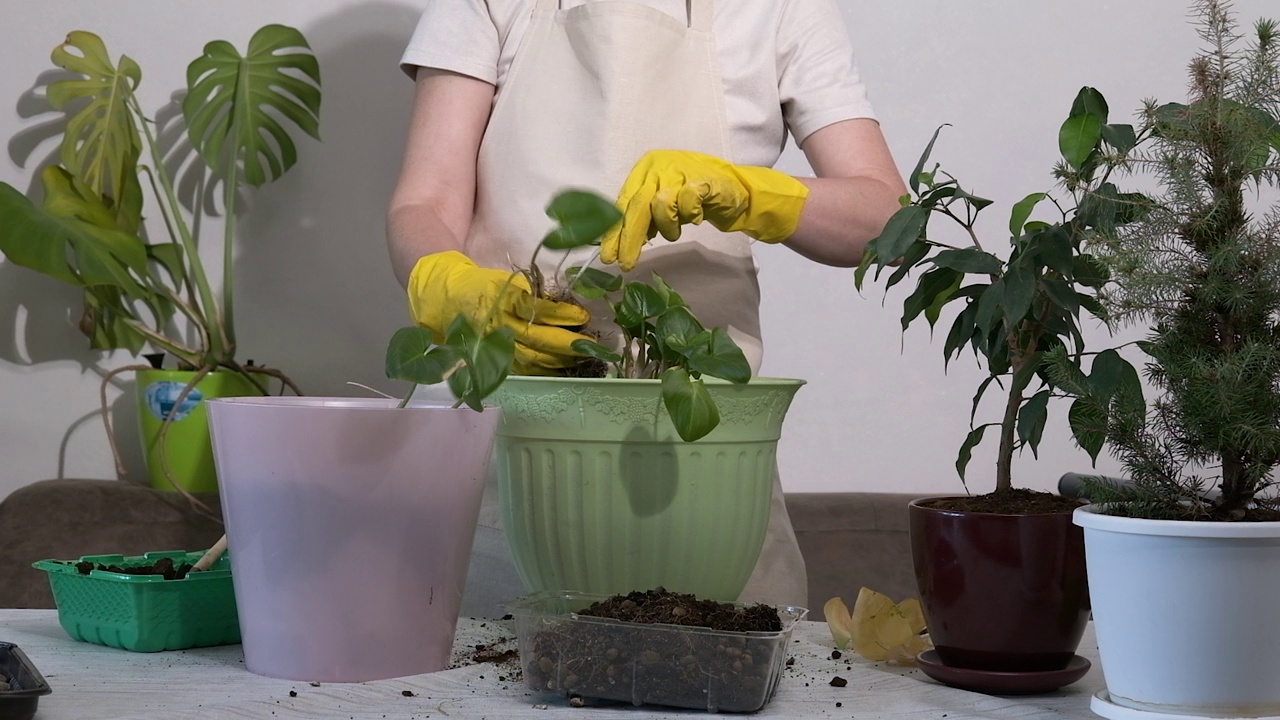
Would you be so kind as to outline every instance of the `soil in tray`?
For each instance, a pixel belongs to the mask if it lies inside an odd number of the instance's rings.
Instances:
[[[78,572],[83,575],[87,575],[95,570],[134,575],[161,575],[167,580],[182,580],[192,568],[192,564],[184,562],[176,566],[171,558],[162,558],[149,565],[127,566],[123,567],[115,565],[96,564],[87,561],[75,563]]]
[[[693,595],[673,593],[660,589],[610,597],[576,613],[580,616],[607,618],[634,624],[623,625],[573,621],[561,622],[534,635],[533,654],[524,667],[530,686],[582,697],[730,711],[753,711],[761,708],[770,694],[776,655],[785,651],[776,636],[759,638],[727,633],[781,631],[782,623],[776,608],[764,605],[744,607],[696,599]],[[655,623],[710,629],[716,631],[645,628]]]

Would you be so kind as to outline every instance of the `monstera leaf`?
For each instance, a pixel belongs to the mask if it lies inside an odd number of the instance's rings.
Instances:
[[[244,180],[256,187],[279,177],[297,161],[296,147],[277,116],[287,119],[317,140],[320,100],[319,65],[302,34],[294,28],[272,24],[259,29],[251,39],[245,57],[224,40],[207,43],[202,56],[191,63],[187,70],[188,92],[181,105],[191,140],[205,161],[221,178],[235,180],[241,168]]]
[[[149,293],[137,279],[147,273],[147,247],[136,235],[120,230],[110,209],[92,189],[59,166],[50,166],[40,173],[45,195],[44,208],[37,208],[24,196],[10,185],[0,184],[0,249],[10,261],[46,274],[76,286],[113,285],[140,299]]]
[[[83,77],[50,83],[47,93],[49,101],[56,109],[63,110],[82,102],[82,106],[69,117],[60,150],[60,162],[70,173],[79,178],[106,202],[116,217],[116,225],[128,232],[136,232],[140,223],[143,198],[137,168],[142,145],[129,104],[141,79],[140,67],[131,59],[122,55],[118,65],[113,65],[103,42],[96,34],[74,30],[52,53],[52,60],[57,66]]]

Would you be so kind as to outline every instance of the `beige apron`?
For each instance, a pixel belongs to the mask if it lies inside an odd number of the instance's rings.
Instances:
[[[552,225],[544,208],[556,191],[568,187],[590,188],[608,197],[615,196],[635,162],[650,149],[686,149],[732,159],[712,20],[713,0],[688,0],[688,24],[654,8],[631,2],[599,1],[561,11],[558,0],[539,0],[496,101],[479,151],[476,208],[465,249],[482,266],[504,268],[527,264],[536,246]],[[744,351],[755,372],[762,356],[758,308],[760,296],[754,260],[746,235],[722,233],[705,225],[685,226],[679,242],[658,241],[644,250],[632,276],[647,280],[655,272],[681,293],[704,325],[725,327]],[[806,575],[776,475],[774,499],[765,547],[742,599],[807,606]],[[515,589],[495,587],[495,572],[472,565],[475,572],[469,593],[473,606],[486,604],[478,598],[521,592],[514,569],[506,582],[515,582]],[[480,553],[497,553],[484,539],[499,523],[493,483],[487,491],[477,542]],[[561,261],[562,253],[541,252],[538,263],[549,278]],[[562,267],[586,263],[592,251],[579,249]],[[606,317],[600,308],[592,308],[594,317]]]

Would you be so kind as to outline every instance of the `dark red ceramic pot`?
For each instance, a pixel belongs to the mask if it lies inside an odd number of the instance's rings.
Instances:
[[[908,508],[915,571],[928,630],[941,661],[948,666],[995,671],[1044,671],[1064,668],[1075,653],[1090,615],[1082,528],[1073,525],[1071,512],[1031,515],[1003,515],[942,510],[930,506],[944,497],[913,501]]]

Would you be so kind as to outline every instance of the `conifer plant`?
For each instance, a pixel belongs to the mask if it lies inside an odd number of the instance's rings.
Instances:
[[[1096,386],[1063,378],[1063,386],[1078,396],[1069,414],[1074,433],[1095,458],[1105,441],[1123,464],[1129,483],[1088,482],[1086,492],[1112,514],[1151,518],[1203,520],[1280,520],[1272,471],[1280,462],[1280,203],[1274,200],[1280,184],[1280,31],[1275,20],[1260,20],[1248,34],[1238,29],[1229,4],[1220,0],[1197,0],[1193,9],[1206,47],[1191,63],[1188,103],[1146,103],[1141,115],[1142,145],[1129,155],[1133,170],[1158,181],[1158,190],[1143,202],[1133,222],[1097,234],[1093,247],[1116,281],[1099,297],[1111,316],[1122,322],[1149,324],[1150,332],[1138,345],[1146,355],[1145,374],[1158,396],[1150,405],[1099,392]]]

